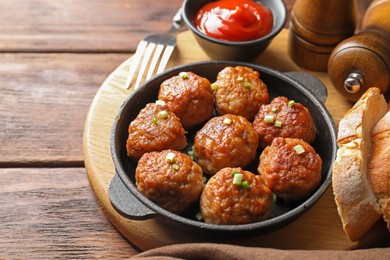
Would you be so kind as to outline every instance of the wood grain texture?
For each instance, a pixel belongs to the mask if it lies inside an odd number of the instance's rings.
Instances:
[[[1,81],[0,102],[0,116],[1,120],[0,129],[0,166],[17,166],[26,165],[33,166],[50,164],[54,165],[83,166],[82,135],[85,118],[90,104],[99,87],[104,80],[115,67],[129,56],[122,54],[17,54],[0,54],[0,77]]]
[[[361,246],[348,240],[342,229],[340,220],[334,202],[333,192],[330,188],[313,208],[292,224],[269,234],[250,237],[240,237],[212,238],[193,233],[189,234],[181,230],[175,229],[156,220],[139,221],[126,219],[119,215],[111,206],[107,192],[108,185],[114,173],[114,168],[109,150],[110,146],[109,142],[111,126],[119,107],[132,91],[124,88],[126,72],[131,62],[130,58],[110,75],[101,87],[95,97],[86,121],[84,136],[85,165],[93,188],[106,211],[108,217],[121,233],[142,250],[175,243],[196,242],[212,242],[291,249],[347,249]],[[255,63],[270,67],[282,71],[304,71],[293,63],[289,58],[286,52],[286,44],[287,30],[283,30],[271,44],[267,50]],[[202,51],[198,48],[192,35],[187,31],[178,36],[178,45],[168,66],[170,66],[208,59]],[[337,122],[351,106],[332,88],[326,73],[305,72],[314,74],[326,84],[329,95],[326,105]],[[372,246],[375,242],[381,241],[383,233],[387,235],[387,231],[384,227],[378,234],[380,238],[368,239],[367,244]]]
[[[182,0],[145,0],[141,1],[135,0],[92,0],[88,1],[68,0],[47,1],[43,0],[0,0],[0,51],[7,52],[126,52],[134,52],[138,42],[148,34],[154,31],[164,31],[169,29],[172,18],[181,4]]]
[[[139,251],[123,238],[108,221],[94,196],[87,178],[84,168],[35,168],[31,169],[21,168],[0,169],[0,259],[101,259],[123,259],[135,254]]]

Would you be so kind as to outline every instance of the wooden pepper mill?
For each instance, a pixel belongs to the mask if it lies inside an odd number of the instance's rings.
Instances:
[[[384,93],[389,92],[390,84],[390,0],[377,0],[372,2],[366,11],[362,23],[362,31],[358,33],[354,36],[341,42],[333,51],[329,60],[328,69],[329,76],[333,84],[338,91],[350,101],[357,101],[366,90],[371,87],[378,87]]]
[[[289,36],[288,52],[293,61],[298,65],[309,70],[322,71],[326,71],[329,58],[331,53],[338,43],[354,34],[356,23],[356,15],[355,0],[297,0],[292,9]]]

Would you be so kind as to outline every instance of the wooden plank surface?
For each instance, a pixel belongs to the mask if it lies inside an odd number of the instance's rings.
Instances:
[[[0,170],[0,259],[124,259],[139,252],[134,246],[123,238],[107,220],[92,191],[84,168],[10,168]]]
[[[148,34],[154,31],[164,31],[169,29],[172,18],[181,4],[182,0],[145,0],[141,1],[133,0],[53,0],[0,0],[0,51],[9,52],[128,52],[134,52],[138,42]]]
[[[86,113],[90,104],[100,85],[109,74],[116,67],[129,56],[125,54],[43,54],[27,53],[25,54],[0,54],[0,82],[1,86],[0,97],[0,116],[1,120],[0,129],[0,166],[41,165],[54,165],[83,166],[82,135]]]

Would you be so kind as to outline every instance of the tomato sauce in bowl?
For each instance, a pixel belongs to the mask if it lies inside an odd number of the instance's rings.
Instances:
[[[272,12],[266,7],[260,3],[253,0],[220,0],[213,2],[207,3],[198,10],[195,22],[198,29],[205,34],[216,39],[236,42],[249,41],[263,37],[271,32],[273,24],[273,19]]]

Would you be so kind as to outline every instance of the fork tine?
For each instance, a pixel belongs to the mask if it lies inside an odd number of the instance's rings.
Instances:
[[[158,68],[157,73],[158,74],[162,72],[165,68],[172,53],[174,49],[174,46],[168,46],[170,45],[166,46],[164,53]]]
[[[148,73],[146,79],[147,80],[151,78],[155,69],[157,63],[159,59],[161,54],[164,47],[164,45],[160,44],[158,44],[154,53],[153,58],[149,67]]]
[[[137,67],[139,66],[140,60],[145,49],[147,45],[147,42],[145,41],[140,41],[140,42],[137,47],[136,52],[133,57],[129,71],[129,76],[127,77],[126,86],[128,88],[130,88],[132,80],[135,74]]]
[[[149,43],[145,52],[141,66],[139,70],[139,73],[136,82],[134,86],[134,89],[137,89],[139,86],[142,79],[144,75],[144,73],[148,64],[152,53],[156,45],[155,43]]]

